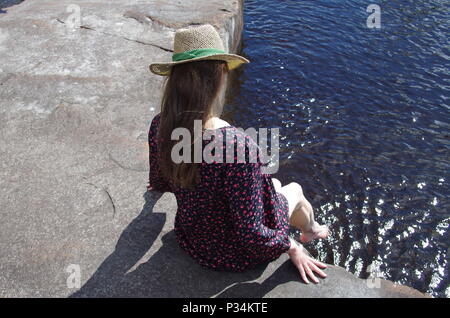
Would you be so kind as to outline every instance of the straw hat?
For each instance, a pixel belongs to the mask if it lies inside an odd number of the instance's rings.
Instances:
[[[211,24],[202,24],[204,25],[193,26],[176,30],[174,41],[174,46],[172,58],[172,62],[165,62],[153,63],[149,65],[150,71],[155,74],[164,76],[168,76],[173,65],[189,62],[203,60],[220,60],[228,62],[229,71],[239,66],[244,63],[249,63],[249,60],[241,56],[235,54],[225,53],[223,43],[216,29]]]

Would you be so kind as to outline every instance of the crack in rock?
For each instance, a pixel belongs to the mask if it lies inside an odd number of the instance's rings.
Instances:
[[[107,196],[112,206],[113,210],[113,218],[115,218],[116,212],[116,208],[113,200],[112,197],[107,189],[103,187],[99,187],[96,185],[92,183],[88,182],[86,182],[86,184],[91,185],[100,190],[104,192]]]
[[[137,172],[144,172],[147,170],[133,168],[127,167],[122,164],[114,158],[111,154],[112,153],[108,153],[108,155],[109,159],[122,169],[129,170]]]
[[[150,43],[145,42],[134,39],[129,38],[124,36],[122,36],[112,33],[101,31],[91,27],[83,25],[80,25],[79,28],[81,29],[85,29],[95,31],[103,34],[117,37],[123,39],[141,44],[146,45],[152,46],[163,50],[167,52],[173,52],[173,50],[171,49],[166,48],[156,44]],[[65,22],[58,18],[56,18],[56,21],[63,24],[67,24]]]

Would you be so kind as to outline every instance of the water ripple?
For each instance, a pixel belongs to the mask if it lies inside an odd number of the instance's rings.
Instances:
[[[365,27],[367,2],[359,0],[274,1],[260,0],[245,0],[243,53],[253,62],[238,71],[239,85],[226,110],[228,119],[242,127],[280,127],[280,172],[276,175],[283,183],[294,181],[301,183],[316,210],[319,221],[329,224],[332,232],[330,239],[307,247],[322,260],[342,266],[364,278],[375,269],[384,277],[442,298],[449,294],[448,233],[450,214],[449,192],[450,150],[450,81],[449,70],[450,50],[449,41],[450,19],[446,1],[431,0],[379,1],[382,12],[382,28],[377,30]]]

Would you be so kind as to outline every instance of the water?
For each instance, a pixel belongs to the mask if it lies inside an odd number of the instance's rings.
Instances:
[[[356,0],[285,1],[245,0],[243,54],[253,62],[237,72],[239,80],[224,117],[239,127],[279,127],[281,132],[280,171],[275,176],[285,183],[293,181],[299,182],[316,210],[318,220],[331,226],[332,234],[328,241],[308,245],[311,252],[323,261],[341,266],[363,278],[367,278],[369,273],[412,287],[437,297],[449,297],[449,227],[450,109],[450,51],[449,40],[450,20],[447,1],[376,1],[381,8],[381,29],[369,29],[366,25],[368,1]]]
[[[7,13],[6,7],[7,8],[14,5],[18,4],[24,0],[0,0],[0,14],[3,13]]]

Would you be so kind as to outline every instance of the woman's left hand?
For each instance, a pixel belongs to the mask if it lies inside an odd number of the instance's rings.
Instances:
[[[300,244],[298,244],[291,239],[291,247],[288,252],[289,255],[292,261],[299,271],[302,278],[305,283],[309,283],[307,276],[315,283],[319,283],[319,281],[314,274],[314,272],[323,278],[327,276],[321,269],[327,268],[327,265],[317,260],[310,256],[306,249]]]

